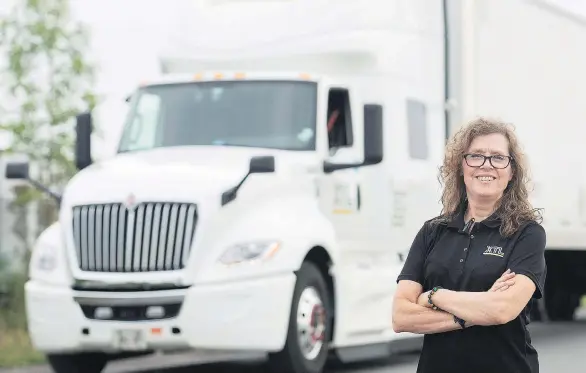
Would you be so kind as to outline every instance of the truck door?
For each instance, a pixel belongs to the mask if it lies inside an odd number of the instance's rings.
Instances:
[[[323,91],[325,114],[320,123],[324,123],[325,135],[326,158],[351,162],[360,160],[361,152],[354,139],[355,135],[355,122],[359,116],[354,112],[360,108],[353,104],[353,95],[349,88],[340,85],[336,86],[328,86]],[[360,210],[360,189],[358,181],[358,169],[345,169],[326,174],[322,177],[320,188],[320,199],[322,210],[332,222],[335,228],[339,243],[346,246],[353,236],[351,221]]]
[[[382,246],[380,237],[382,221],[374,215],[383,213],[377,200],[378,189],[383,190],[384,180],[376,177],[382,165],[340,170],[322,175],[320,182],[320,202],[323,213],[328,217],[334,228],[340,251],[336,265],[337,302],[337,332],[340,338],[349,339],[356,335],[372,332],[376,335],[381,335],[381,331],[389,327],[389,319],[392,294],[390,284],[383,285],[381,274],[385,271],[380,260],[386,249]],[[322,137],[327,144],[326,157],[341,163],[361,162],[363,151],[362,139],[364,104],[360,94],[349,85],[332,84],[324,86],[320,91],[323,105],[321,122],[327,136]]]

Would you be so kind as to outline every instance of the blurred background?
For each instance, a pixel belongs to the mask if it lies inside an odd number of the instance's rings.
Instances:
[[[28,160],[38,181],[60,193],[76,171],[73,161],[76,114],[91,109],[96,127],[92,140],[92,155],[97,162],[115,157],[129,105],[126,100],[140,85],[164,73],[163,55],[184,53],[193,45],[202,44],[213,33],[219,51],[228,48],[239,39],[222,38],[223,28],[238,20],[242,11],[262,12],[281,3],[308,3],[303,0],[166,0],[0,0],[0,160],[0,169],[4,170],[8,161]],[[56,220],[58,210],[54,201],[25,181],[6,179],[2,170],[0,181],[0,372],[50,372],[44,356],[31,345],[26,327],[23,288],[33,245],[39,234]],[[542,357],[542,372],[583,372],[586,359],[580,348],[586,343],[586,325],[582,320],[582,309],[579,305],[571,319],[553,323],[541,321],[535,330],[535,342]],[[548,21],[560,28],[540,29],[541,35],[555,35],[560,48],[582,51],[586,45],[586,0],[505,0],[516,4],[507,7],[502,0],[460,0],[459,4],[474,2],[480,19],[488,1],[498,2],[502,13],[519,11],[527,2],[539,6]],[[107,368],[106,372],[202,371],[206,369],[237,372],[260,369],[256,365],[215,363],[221,361],[240,359],[239,354],[218,354],[155,357],[117,363]],[[417,348],[406,344],[404,351],[380,362],[329,368],[333,371],[360,372],[415,372]],[[212,8],[236,4],[242,7],[221,15],[227,18],[205,26]],[[379,1],[363,0],[361,7],[379,7],[378,12],[394,12],[400,3],[390,0],[386,6]],[[327,12],[347,0],[320,1],[324,22],[337,23]],[[562,100],[583,91],[586,81],[576,76],[576,92],[563,90],[552,93]],[[465,81],[452,91],[460,94],[460,105],[467,100],[481,100],[481,95],[471,96]],[[272,25],[268,21],[256,30],[259,34],[272,33],[271,28],[286,29],[286,25]],[[507,14],[507,27],[515,24],[515,16],[519,18],[518,28],[525,28],[522,15]],[[511,64],[506,53],[507,48],[526,48],[521,44],[503,46],[502,64]],[[478,102],[478,111],[464,114],[508,114],[506,109],[500,113],[482,112],[481,108],[491,106]],[[436,8],[441,0],[419,0],[418,9],[424,9],[426,2]],[[551,68],[571,66],[574,61],[552,61]],[[454,114],[448,126],[455,126],[463,120],[465,115]],[[581,175],[586,174],[581,159],[572,158]],[[534,155],[542,150],[543,141],[529,146]],[[291,27],[303,27],[303,16],[293,19]],[[537,73],[533,77],[536,91],[544,82]],[[523,37],[531,45],[539,44],[527,32]],[[462,48],[475,48],[472,36]],[[544,58],[557,59],[549,50],[544,50]],[[572,124],[584,128],[583,118]],[[525,134],[532,132],[529,125],[520,130]],[[548,148],[548,152],[561,152],[565,149]],[[542,179],[549,176],[541,172],[536,175]],[[586,113],[584,105],[575,111]],[[484,40],[490,40],[490,35],[483,35]],[[518,34],[512,40],[520,41]],[[505,84],[500,89],[510,89]]]

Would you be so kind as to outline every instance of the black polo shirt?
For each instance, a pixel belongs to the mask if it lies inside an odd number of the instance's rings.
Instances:
[[[544,255],[546,235],[542,226],[534,222],[525,223],[513,236],[506,238],[499,233],[500,219],[495,215],[475,224],[470,230],[464,223],[463,207],[454,219],[446,223],[432,224],[427,220],[414,239],[402,271],[397,280],[410,280],[421,283],[425,292],[436,286],[457,291],[479,292],[489,290],[497,279],[509,268],[517,274],[525,274],[535,282],[536,288],[533,298],[542,297],[546,273],[546,268]],[[531,344],[531,339],[526,326],[529,322],[530,307],[533,302],[529,302],[521,314],[513,320],[503,325],[487,326],[474,326],[449,332],[425,335],[417,373],[535,373],[539,372],[538,354]]]

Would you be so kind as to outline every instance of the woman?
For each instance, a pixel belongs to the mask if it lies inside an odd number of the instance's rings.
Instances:
[[[538,357],[526,328],[529,318],[531,298],[540,298],[543,293],[546,271],[544,254],[546,238],[537,210],[533,209],[528,199],[528,167],[514,131],[507,124],[480,118],[461,129],[448,144],[440,176],[443,186],[441,215],[425,222],[415,237],[398,281],[393,308],[393,326],[395,331],[425,334],[417,372],[452,373],[535,373],[539,371]]]

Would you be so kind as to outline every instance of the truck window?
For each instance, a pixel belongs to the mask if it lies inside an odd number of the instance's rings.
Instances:
[[[244,81],[217,81],[159,85],[145,87],[140,89],[129,112],[119,148],[120,152],[148,149],[158,147],[187,146],[231,146],[256,147],[300,151],[315,150],[315,138],[317,103],[317,87],[314,82],[298,81]]]
[[[407,99],[407,120],[408,130],[409,152],[409,156],[413,159],[417,159],[424,160],[428,158],[428,141],[427,114],[426,105],[422,102],[412,99]]]
[[[142,96],[140,101],[137,104],[135,112],[128,136],[128,150],[139,150],[145,148],[149,148],[156,142],[157,136],[158,122],[160,121],[161,111],[161,104],[159,96],[146,93]]]
[[[340,88],[333,88],[329,90],[328,99],[327,121],[328,131],[329,147],[334,153],[336,148],[352,146],[353,143],[352,122],[349,93],[348,90]]]

